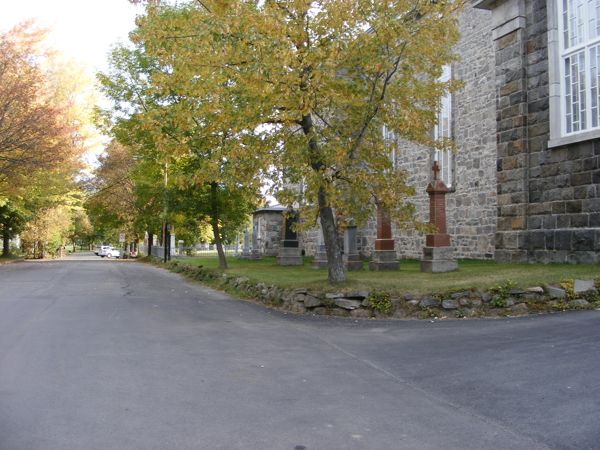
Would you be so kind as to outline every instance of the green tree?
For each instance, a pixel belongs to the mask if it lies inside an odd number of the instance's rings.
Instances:
[[[381,134],[384,124],[399,138],[434,146],[429,132],[436,121],[435,113],[441,96],[453,87],[453,82],[439,82],[442,67],[455,59],[451,49],[457,40],[456,15],[462,1],[440,1],[305,0],[225,1],[208,0],[181,6],[149,5],[132,38],[163,70],[150,78],[157,92],[181,92],[202,109],[199,118],[219,131],[224,124],[233,124],[240,129],[264,131],[263,140],[271,144],[252,147],[252,159],[240,149],[227,152],[227,156],[247,167],[257,160],[260,168],[272,168],[273,186],[283,203],[301,202],[304,217],[318,217],[323,230],[329,266],[329,282],[336,283],[345,279],[339,235],[348,219],[364,220],[378,204],[399,224],[418,226],[410,199],[415,191],[407,185],[405,172],[393,169],[389,147]],[[289,185],[304,185],[302,196]]]
[[[7,202],[0,207],[0,234],[2,237],[3,244],[2,249],[2,257],[10,257],[10,240],[21,232],[27,220],[27,213],[20,207],[12,203]]]
[[[119,47],[114,50],[111,60],[111,73],[99,75],[105,93],[114,101],[114,109],[105,117],[117,140],[133,148],[139,161],[144,161],[148,165],[162,165],[164,173],[164,203],[163,220],[172,221],[179,211],[179,205],[190,214],[195,214],[196,223],[205,219],[211,226],[218,254],[220,267],[226,268],[227,264],[223,247],[224,236],[241,223],[240,219],[256,204],[260,179],[257,175],[257,165],[248,164],[247,154],[254,144],[261,145],[258,134],[232,121],[227,122],[220,120],[221,111],[209,113],[204,106],[210,103],[205,99],[191,96],[184,84],[177,90],[178,82],[169,78],[170,70],[168,66],[157,64],[156,59],[148,56],[143,45],[137,45],[135,49]],[[236,104],[237,96],[231,95],[229,108]],[[190,199],[203,204],[191,205]],[[202,195],[191,195],[197,190]],[[179,198],[188,194],[191,198]],[[138,173],[140,181],[144,174]]]
[[[89,248],[92,243],[95,236],[95,231],[84,208],[81,208],[74,211],[72,215],[71,227],[69,231],[69,239],[73,246],[73,250],[75,250],[77,245],[81,247],[85,246]]]

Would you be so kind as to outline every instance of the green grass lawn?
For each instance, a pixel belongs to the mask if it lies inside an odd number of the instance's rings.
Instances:
[[[455,272],[439,274],[420,273],[418,260],[401,260],[400,271],[388,272],[371,272],[366,270],[347,273],[347,281],[340,287],[352,289],[368,288],[385,290],[391,292],[431,293],[473,288],[486,288],[510,280],[523,288],[558,282],[564,278],[589,279],[600,276],[600,266],[596,265],[538,264],[507,264],[490,261],[466,260],[459,261],[459,270]],[[246,277],[253,281],[289,288],[304,288],[325,289],[330,288],[327,282],[327,271],[314,269],[310,265],[310,259],[306,258],[303,266],[282,267],[278,265],[275,258],[263,258],[259,260],[244,260],[231,257],[228,260],[229,268],[226,273],[233,276]],[[182,264],[201,265],[207,268],[217,268],[219,262],[213,257],[196,257],[179,260]]]

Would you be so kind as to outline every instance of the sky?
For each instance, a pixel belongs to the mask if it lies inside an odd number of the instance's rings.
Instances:
[[[143,7],[132,5],[126,0],[0,0],[0,29],[4,31],[24,20],[34,18],[40,25],[51,29],[50,43],[64,54],[77,60],[86,66],[91,73],[107,69],[107,55],[112,45],[118,42],[126,43],[128,34],[135,26],[134,20],[136,15],[142,12]]]
[[[143,7],[130,4],[127,0],[0,0],[0,31],[6,31],[24,20],[33,19],[41,26],[50,30],[48,42],[52,48],[59,50],[69,59],[73,59],[81,65],[93,80],[97,71],[106,71],[108,67],[108,53],[114,44],[128,42],[128,33],[134,29],[136,15],[143,13]],[[108,137],[92,132],[88,141],[89,150],[84,158],[90,168],[96,166],[98,158],[108,141]],[[106,106],[110,105],[107,100],[98,94],[99,105]]]

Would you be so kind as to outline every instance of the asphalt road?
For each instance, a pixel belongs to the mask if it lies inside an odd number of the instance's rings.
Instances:
[[[477,449],[600,448],[600,312],[594,311],[515,319],[437,322],[419,321],[361,321],[291,316],[271,311],[255,304],[234,300],[162,270],[133,262],[100,260],[90,257],[58,262],[17,263],[0,267],[0,449],[281,449],[285,450],[342,449]]]

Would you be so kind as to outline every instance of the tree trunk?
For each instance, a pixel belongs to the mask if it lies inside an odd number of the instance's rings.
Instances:
[[[340,283],[345,281],[345,269],[343,260],[342,249],[340,246],[339,234],[335,222],[333,211],[328,202],[327,195],[322,187],[318,192],[319,213],[326,251],[328,264],[328,281],[333,284]]]
[[[211,223],[217,249],[218,256],[219,260],[219,269],[227,269],[227,263],[225,255],[223,248],[219,226],[218,195],[218,184],[212,181],[211,185],[210,201],[211,199]]]
[[[329,202],[326,190],[320,186],[318,193],[318,197],[319,215],[322,228],[327,257],[328,267],[328,281],[332,284],[341,283],[345,281],[345,271],[339,237],[332,208]],[[308,139],[309,161],[312,169],[318,173],[323,173],[325,166],[314,132],[314,127],[312,116],[310,114],[303,116],[301,124],[304,133]]]
[[[7,229],[3,233],[2,237],[3,243],[3,247],[2,256],[5,257],[9,257],[10,255],[10,235]]]
[[[148,257],[152,256],[153,235],[153,234],[154,233],[148,233],[148,240],[147,255]]]

